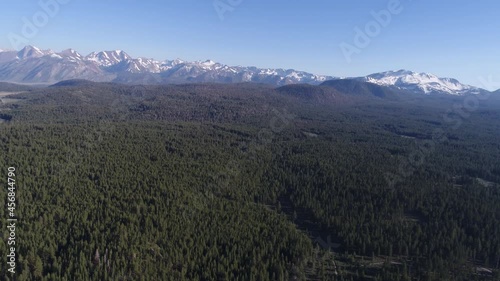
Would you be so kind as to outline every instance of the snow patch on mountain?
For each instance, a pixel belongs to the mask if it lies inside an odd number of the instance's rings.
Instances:
[[[84,57],[73,49],[67,49],[57,54],[60,55],[63,59],[67,59],[69,61],[74,62],[78,62],[84,60]]]
[[[23,59],[36,58],[42,57],[47,54],[47,53],[35,47],[31,46],[27,46],[25,47],[17,53],[17,58],[21,60]]]
[[[383,86],[395,87],[401,90],[406,90],[426,94],[441,93],[453,95],[478,94],[482,91],[478,88],[460,83],[458,80],[450,78],[441,78],[435,75],[427,73],[421,73],[405,70],[400,70],[398,71],[390,71],[372,74],[365,77],[360,77],[355,79]]]
[[[131,57],[126,53],[121,50],[117,50],[113,51],[109,51],[93,52],[87,56],[86,55],[85,60],[92,61],[98,64],[99,66],[108,67],[118,64],[125,61],[131,60]]]

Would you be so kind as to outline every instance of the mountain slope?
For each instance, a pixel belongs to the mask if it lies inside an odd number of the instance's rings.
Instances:
[[[276,92],[283,96],[293,97],[298,99],[302,101],[307,101],[325,104],[342,102],[342,98],[339,96],[339,92],[332,88],[313,85],[307,84],[295,84],[293,85],[288,85],[277,88]]]
[[[449,94],[454,95],[479,94],[484,90],[478,88],[460,83],[458,80],[450,78],[440,78],[432,74],[424,73],[420,73],[404,70],[397,71],[390,71],[372,74],[365,77],[353,78],[359,81],[367,82],[396,89],[414,92],[424,94]]]
[[[361,81],[354,79],[343,79],[339,80],[334,80],[326,81],[320,85],[336,89],[338,91],[346,94],[360,96],[373,96],[381,98],[397,98],[398,96],[397,92],[390,88],[371,83]]]
[[[4,82],[0,82],[0,92],[19,92],[30,91],[34,89],[33,87],[11,83]]]

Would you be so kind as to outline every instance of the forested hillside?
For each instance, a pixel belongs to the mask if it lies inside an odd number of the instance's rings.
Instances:
[[[500,99],[495,95],[479,100],[473,110],[459,97],[407,95],[358,85],[289,86],[275,89],[265,85],[245,84],[226,85],[208,84],[166,86],[129,86],[74,81],[10,96],[10,103],[0,104],[0,138],[2,186],[6,186],[7,167],[16,167],[18,215],[17,242],[18,260],[16,278],[7,271],[7,264],[2,262],[0,277],[4,280],[280,280],[500,280]],[[1,208],[1,223],[6,226],[7,208]],[[0,240],[0,253],[7,252],[6,238]],[[0,197],[7,198],[7,188],[1,188]]]

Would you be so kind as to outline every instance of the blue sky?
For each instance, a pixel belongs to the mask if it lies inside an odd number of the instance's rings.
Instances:
[[[359,76],[381,71],[403,69],[432,73],[444,77],[453,77],[470,84],[481,86],[477,77],[493,75],[500,78],[500,18],[498,14],[500,3],[496,0],[471,1],[451,0],[432,1],[428,0],[311,0],[307,1],[273,0],[190,0],[167,1],[109,0],[7,0],[1,2],[0,19],[0,48],[12,48],[9,38],[13,33],[22,37],[23,17],[33,23],[33,17],[43,11],[39,3],[57,1],[69,3],[59,5],[59,9],[33,36],[25,37],[30,44],[45,49],[49,48],[58,51],[72,47],[84,55],[93,51],[121,49],[133,56],[151,57],[157,59],[212,60],[231,65],[298,69],[320,74],[339,76]],[[355,45],[356,28],[364,32],[367,25],[373,27],[368,44]],[[376,22],[372,12],[378,12],[384,10],[391,14],[391,20],[383,26]],[[357,49],[348,62],[340,46],[343,42]],[[225,12],[217,12],[214,3],[221,9],[228,8]],[[398,12],[388,8],[398,3]]]

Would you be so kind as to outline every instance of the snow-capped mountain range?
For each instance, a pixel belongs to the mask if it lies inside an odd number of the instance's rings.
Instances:
[[[121,50],[93,52],[85,57],[72,49],[56,52],[49,50],[44,50],[31,46],[26,46],[21,51],[4,50],[0,49],[0,81],[19,83],[43,83],[48,84],[71,79],[85,79],[98,82],[112,82],[132,84],[194,83],[199,82],[229,83],[250,82],[271,84],[277,86],[302,83],[318,85],[328,80],[343,79],[351,79],[359,81],[372,83],[398,90],[414,92],[424,94],[433,94],[438,93],[455,95],[478,94],[486,90],[463,84],[456,80],[449,78],[440,78],[434,75],[426,73],[418,73],[405,70],[381,72],[363,77],[345,78],[339,78],[331,76],[317,75],[291,69],[276,69],[236,66],[230,66],[209,60],[190,62],[178,59],[161,61],[145,58],[133,58]]]
[[[61,52],[55,52],[51,50],[44,50],[31,46],[27,46],[19,51],[0,51],[0,81],[24,83],[52,83],[70,79],[86,79],[99,82],[110,81],[122,83],[143,83],[148,84],[173,83],[212,82],[226,83],[249,82],[264,83],[276,85],[282,85],[298,83],[304,83],[319,84],[335,77],[316,75],[302,71],[279,69],[264,69],[253,67],[230,66],[209,60],[190,62],[178,59],[162,61],[144,58],[133,58],[122,50],[94,52],[85,57],[72,49],[65,50]]]

